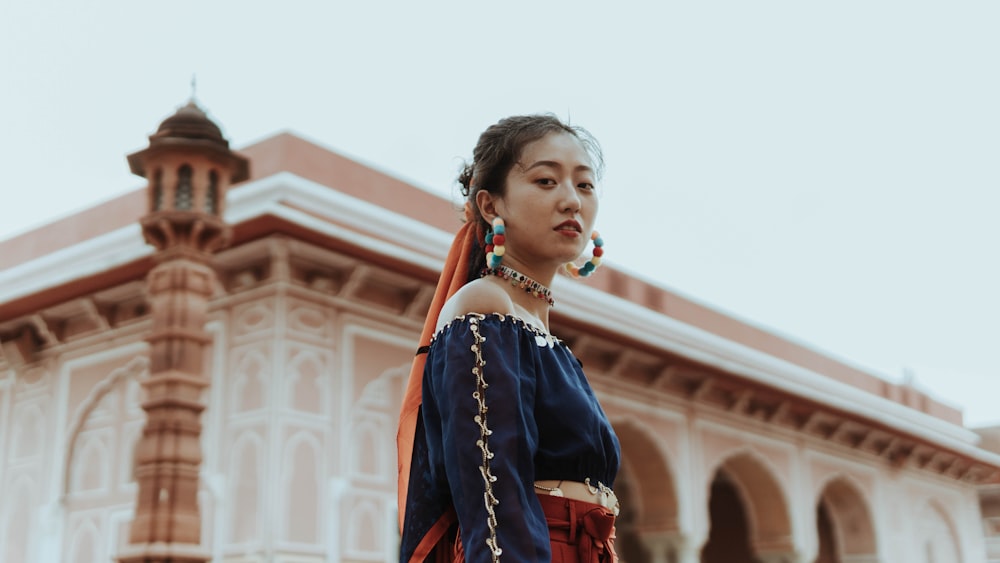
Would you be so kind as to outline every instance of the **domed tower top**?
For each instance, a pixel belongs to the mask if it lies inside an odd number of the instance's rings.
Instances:
[[[215,143],[228,148],[229,143],[223,136],[219,127],[207,117],[206,113],[191,99],[187,104],[179,108],[174,115],[164,120],[160,125],[156,133],[150,136],[151,145],[171,139],[203,140]]]
[[[149,136],[149,148],[127,156],[132,173],[147,178],[147,163],[153,160],[157,160],[166,152],[198,152],[229,163],[232,174],[228,183],[235,183],[248,179],[249,175],[248,161],[230,150],[228,141],[223,137],[220,127],[210,119],[192,98],[172,115],[161,122],[156,132]]]
[[[226,245],[230,230],[223,220],[226,194],[230,186],[249,178],[249,162],[245,157],[231,150],[220,129],[192,99],[160,124],[156,132],[149,136],[149,147],[127,156],[132,172],[147,179],[148,212],[141,222],[146,240],[161,250],[170,247],[189,247],[206,253]]]

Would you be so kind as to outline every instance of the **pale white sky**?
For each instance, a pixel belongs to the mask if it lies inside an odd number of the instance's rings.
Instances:
[[[237,148],[286,129],[435,192],[455,195],[454,176],[482,129],[506,114],[551,111],[591,130],[604,146],[607,162],[599,222],[609,261],[644,278],[898,382],[909,367],[919,387],[965,410],[970,425],[1000,423],[995,401],[1000,389],[1000,221],[1000,1],[817,2],[794,1],[630,2],[585,1],[505,2],[174,1],[170,3],[6,0],[0,11],[0,239],[143,185],[128,172],[125,155],[145,146],[147,135],[188,98],[192,73],[198,76],[197,98]]]

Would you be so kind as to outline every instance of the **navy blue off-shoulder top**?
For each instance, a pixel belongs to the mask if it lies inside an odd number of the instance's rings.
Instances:
[[[425,440],[416,440],[400,557],[405,562],[422,536],[447,509],[455,507],[467,562],[494,561],[493,554],[502,553],[502,560],[522,562],[550,561],[549,532],[533,484],[540,480],[586,481],[612,486],[619,466],[620,445],[577,360],[565,343],[513,316],[468,314],[453,321],[439,331],[430,345],[423,377],[421,416],[417,430]]]

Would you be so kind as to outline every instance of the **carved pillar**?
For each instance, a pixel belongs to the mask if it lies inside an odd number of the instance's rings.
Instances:
[[[678,535],[672,539],[671,546],[672,552],[674,559],[674,563],[699,563],[700,559],[700,549],[703,542],[699,542],[693,541],[686,536]]]
[[[650,557],[649,563],[698,563],[700,559],[699,546],[701,542],[693,541],[689,536],[678,531],[668,531],[644,532],[639,534],[639,538]]]
[[[202,563],[211,557],[201,545],[201,516],[198,504],[199,474],[202,460],[200,416],[205,407],[202,396],[212,378],[203,372],[203,351],[211,338],[205,329],[206,315],[217,280],[210,264],[213,253],[228,244],[231,230],[221,217],[226,187],[248,177],[247,160],[231,152],[220,131],[192,101],[162,123],[147,149],[128,156],[133,173],[149,177],[149,213],[141,219],[144,238],[158,250],[154,256],[156,264],[147,277],[148,296],[151,307],[152,329],[147,338],[150,348],[150,376],[144,381],[146,422],[136,452],[137,504],[129,535],[129,544],[119,557],[120,563]],[[194,178],[219,178],[217,183],[194,181]]]
[[[671,563],[671,554],[672,550],[671,535],[669,532],[655,532],[651,533],[643,533],[639,534],[639,538],[646,552],[649,556],[648,563]]]
[[[149,378],[143,382],[147,395],[143,407],[148,416],[136,453],[136,478],[139,488],[138,502],[129,540],[131,544],[199,545],[201,522],[197,499],[201,461],[200,436],[201,430],[200,415],[204,407],[200,396],[210,380],[201,372],[203,347],[210,341],[204,329],[205,317],[214,282],[214,272],[202,261],[180,256],[164,260],[150,272],[148,288],[152,309],[153,329],[149,337],[151,361]],[[208,559],[186,557],[178,560],[202,561]],[[152,561],[145,557],[136,561]]]
[[[761,563],[806,563],[805,558],[793,552],[774,552],[770,553],[760,553],[756,554],[756,559]]]

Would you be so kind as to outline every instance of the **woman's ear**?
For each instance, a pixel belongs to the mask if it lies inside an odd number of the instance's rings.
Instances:
[[[475,202],[481,215],[488,224],[492,224],[493,219],[499,215],[497,205],[499,198],[495,196],[491,193],[485,190],[479,190],[475,195]]]

